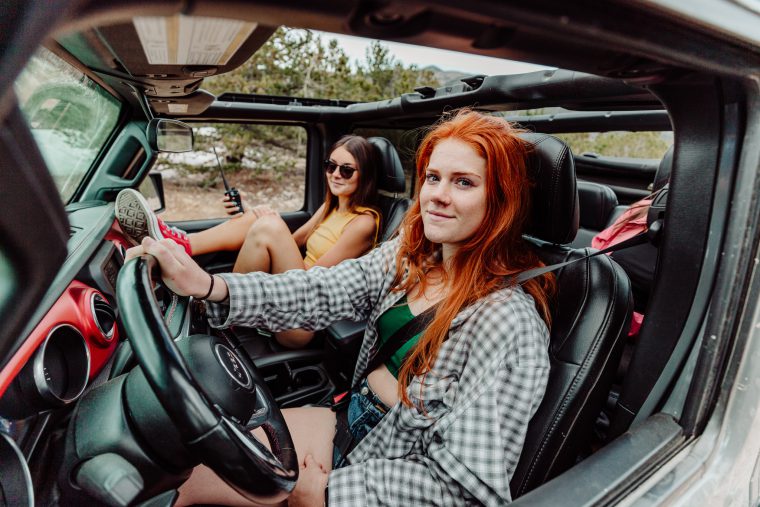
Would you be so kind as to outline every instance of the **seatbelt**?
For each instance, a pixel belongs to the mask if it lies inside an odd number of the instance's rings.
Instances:
[[[414,336],[422,332],[429,324],[433,320],[438,304],[436,304],[411,319],[394,332],[392,336],[381,345],[379,349],[370,352],[370,358],[367,365],[358,377],[358,381],[352,385],[351,389],[334,397],[331,409],[339,414],[350,402],[350,393],[357,387],[358,383],[368,374],[384,363]]]
[[[358,378],[361,379],[368,374],[387,361],[391,357],[405,344],[415,336],[422,332],[432,321],[438,308],[438,304],[432,306],[423,312],[415,316],[394,332],[392,336],[382,344],[380,348],[371,354],[367,365]]]
[[[434,318],[438,303],[413,318],[400,327],[378,350],[371,354],[368,364],[357,378],[362,379],[368,374],[384,363],[414,336],[422,332]],[[521,284],[531,279],[583,260],[632,247],[650,242],[651,231],[646,230],[626,240],[606,248],[573,260],[563,262],[531,269],[518,273],[514,283]],[[653,232],[659,232],[659,227],[651,227]],[[355,383],[352,387],[356,387]]]
[[[531,269],[518,273],[515,279],[516,283],[521,284],[526,281],[546,273],[554,271],[573,263],[581,261],[595,256],[609,253],[635,246],[647,243],[658,245],[665,219],[656,217],[658,210],[663,211],[667,200],[669,185],[666,185],[646,198],[652,200],[647,217],[648,229],[626,240],[591,254],[572,260],[547,266]],[[651,215],[654,210],[655,215]]]
[[[626,240],[585,256],[565,262],[529,269],[518,273],[515,279],[516,284],[521,284],[531,279],[553,271],[558,270],[568,265],[600,255],[609,253],[650,242],[650,237],[651,233],[648,229]]]

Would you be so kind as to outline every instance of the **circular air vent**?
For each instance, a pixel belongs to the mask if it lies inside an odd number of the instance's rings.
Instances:
[[[114,338],[114,333],[116,317],[113,307],[98,293],[93,293],[91,297],[91,307],[93,318],[98,329],[102,334],[106,342],[110,342]]]

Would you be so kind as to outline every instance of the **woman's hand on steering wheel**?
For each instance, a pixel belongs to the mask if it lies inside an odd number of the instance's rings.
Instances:
[[[149,254],[156,258],[160,266],[162,278],[167,287],[179,296],[187,296],[202,297],[208,293],[210,285],[210,275],[199,266],[186,252],[184,248],[170,239],[164,239],[160,241],[156,241],[149,237],[145,237],[140,245],[128,249],[125,256],[125,262],[145,254]]]

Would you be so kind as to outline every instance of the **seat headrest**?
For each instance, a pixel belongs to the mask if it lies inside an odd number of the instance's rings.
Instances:
[[[375,147],[378,158],[378,170],[377,189],[393,193],[405,193],[405,177],[403,168],[398,154],[394,146],[388,139],[381,137],[369,137],[368,141]]]
[[[652,192],[655,192],[664,187],[669,181],[673,160],[674,147],[672,144],[666,152],[660,163],[654,179]]]
[[[533,146],[528,161],[528,173],[533,182],[532,197],[532,210],[526,234],[547,242],[558,244],[570,243],[575,237],[579,226],[579,209],[574,160],[569,147],[562,141],[555,137],[545,134],[525,132],[518,135]]]
[[[618,204],[617,196],[611,188],[606,185],[588,181],[577,180],[577,185],[579,201],[579,227],[599,231],[605,229]]]

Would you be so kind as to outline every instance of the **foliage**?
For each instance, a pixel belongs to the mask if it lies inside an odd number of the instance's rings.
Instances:
[[[352,63],[335,38],[325,42],[312,31],[279,27],[272,36],[251,58],[235,71],[206,79],[203,87],[215,94],[230,92],[311,98],[325,98],[352,101],[375,101],[410,92],[421,86],[439,86],[431,70],[420,70],[414,65],[406,67],[392,56],[387,47],[375,40],[367,50],[365,61]]]
[[[334,38],[326,42],[312,31],[280,27],[250,59],[234,71],[206,79],[202,86],[216,96],[225,92],[310,98],[324,98],[348,101],[374,101],[396,96],[422,86],[439,86],[432,71],[403,65],[391,55],[387,47],[375,40],[367,50],[365,60],[352,63]],[[258,176],[264,171],[274,171],[274,175],[292,172],[296,160],[306,158],[306,132],[301,128],[292,126],[218,123],[211,128],[196,128],[196,151],[212,152],[212,145],[217,147],[227,172],[233,173],[243,168],[251,168]],[[196,174],[195,183],[202,187],[212,184],[217,177],[216,163],[192,166],[173,162],[169,157],[162,157],[162,164],[177,169],[183,174]]]
[[[574,153],[579,154],[586,152],[596,153],[603,156],[614,157],[648,158],[655,159],[662,158],[672,141],[670,133],[652,132],[619,132],[554,134],[566,142]]]

